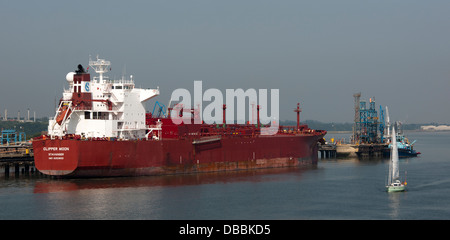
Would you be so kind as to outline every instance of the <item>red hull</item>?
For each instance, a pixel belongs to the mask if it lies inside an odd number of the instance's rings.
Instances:
[[[322,138],[324,134],[302,134],[300,135],[284,135],[249,137],[221,138],[206,138],[194,140],[182,139],[165,139],[158,141],[148,141],[144,140],[128,141],[93,140],[65,139],[54,140],[46,139],[38,139],[33,142],[33,146],[36,168],[44,174],[59,176],[82,177],[123,176],[177,174],[203,172],[240,170],[264,168],[289,167],[317,163],[317,141]]]

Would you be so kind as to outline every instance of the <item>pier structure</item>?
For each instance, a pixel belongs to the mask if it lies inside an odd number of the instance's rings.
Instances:
[[[318,152],[320,153],[320,157],[321,159],[330,158],[336,158],[337,156],[336,145],[334,144],[320,144],[319,147]]]
[[[13,171],[16,176],[22,174],[28,174],[37,172],[39,171],[35,168],[34,161],[34,155],[31,144],[23,144],[19,145],[8,145],[10,146],[4,145],[0,146],[0,175],[4,174],[7,178]]]
[[[385,152],[389,151],[389,145],[385,143],[358,144],[345,143],[335,145],[334,150],[327,146],[319,146],[319,152],[321,152],[321,157],[324,158],[334,157],[339,158],[347,158],[345,157],[354,158],[366,159],[373,158],[382,158]],[[334,153],[328,153],[328,151],[334,151]]]
[[[354,111],[355,109],[353,132],[351,142],[350,144],[343,144],[337,147],[337,156],[346,156],[364,158],[379,158],[383,157],[383,153],[388,147],[383,138],[385,125],[384,124],[384,112],[381,106],[379,116],[375,106],[375,97],[370,98],[368,106],[366,101],[361,99],[361,93],[354,93]]]
[[[17,132],[16,130],[12,129],[2,129],[1,132],[0,141],[0,145],[13,145],[26,141],[26,134],[23,132]]]
[[[389,149],[388,144],[380,143],[377,143],[373,144],[365,144],[359,145],[357,149],[358,149],[356,153],[357,153],[358,157],[362,159],[375,158],[381,158],[383,157],[383,153]]]
[[[378,136],[378,127],[380,124],[378,114],[375,107],[375,99],[370,97],[368,108],[366,101],[360,99],[360,93],[354,95],[355,99],[355,118],[354,127],[353,140],[355,144],[362,144],[379,143],[380,139]],[[357,108],[357,104],[359,107]]]

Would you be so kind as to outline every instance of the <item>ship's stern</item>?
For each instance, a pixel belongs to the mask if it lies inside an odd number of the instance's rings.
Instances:
[[[33,141],[33,146],[35,166],[38,170],[44,174],[48,175],[57,176],[68,176],[76,170],[78,166],[78,160],[79,156],[78,145],[76,140],[48,139],[38,139]]]

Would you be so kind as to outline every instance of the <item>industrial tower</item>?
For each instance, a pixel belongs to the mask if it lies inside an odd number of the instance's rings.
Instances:
[[[378,113],[375,107],[375,98],[369,98],[369,104],[368,108],[365,100],[360,100],[361,93],[357,93],[353,95],[355,102],[355,114],[354,118],[353,141],[354,144],[361,144],[380,143],[382,142],[378,135],[378,130],[383,133],[384,129],[384,123],[379,121]],[[383,112],[380,113],[383,119]],[[380,129],[377,128],[380,126]]]

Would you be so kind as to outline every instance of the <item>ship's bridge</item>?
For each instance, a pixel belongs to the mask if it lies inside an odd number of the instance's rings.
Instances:
[[[122,79],[112,80],[102,74],[110,71],[110,62],[97,57],[96,61],[89,60],[89,64],[99,75],[89,80],[89,74],[83,70],[82,81],[75,81],[74,77],[81,78],[71,71],[66,77],[69,84],[69,89],[64,91],[62,100],[57,110],[54,118],[49,120],[49,134],[52,136],[62,136],[66,134],[73,134],[88,137],[116,137],[126,139],[137,139],[146,137],[146,133],[149,129],[145,122],[145,109],[144,102],[158,95],[159,95],[159,88],[153,89],[146,89],[136,88],[131,74],[128,80],[122,77]]]

